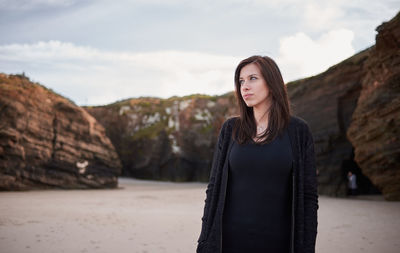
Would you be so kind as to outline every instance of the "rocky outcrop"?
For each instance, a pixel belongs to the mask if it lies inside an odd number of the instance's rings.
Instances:
[[[381,191],[387,200],[400,200],[400,144],[399,140],[400,108],[399,92],[400,78],[400,27],[398,14],[395,18],[377,28],[378,33],[375,45],[332,67],[319,75],[289,83],[287,85],[294,112],[308,121],[314,135],[317,159],[319,191],[324,194],[338,196],[345,195],[347,182],[346,177],[347,171],[351,170],[357,174],[360,193],[376,193]]]
[[[216,139],[221,125],[228,116],[235,114],[235,100],[231,93],[223,96],[216,97],[200,95],[195,95],[184,97],[173,97],[168,99],[150,98],[140,98],[121,101],[107,106],[85,107],[99,122],[105,126],[107,133],[114,145],[123,164],[123,175],[146,179],[182,181],[207,181]]]
[[[313,133],[317,163],[318,174],[319,192],[324,194],[336,196],[342,196],[346,194],[347,181],[346,179],[347,171],[353,169],[358,169],[354,163],[350,169],[348,165],[353,159],[353,146],[346,136],[346,132],[350,124],[353,112],[356,107],[359,95],[361,91],[361,80],[365,74],[364,65],[369,56],[370,49],[366,49],[350,58],[330,68],[321,74],[308,78],[288,83],[287,86],[289,95],[292,105],[293,113],[305,119],[308,123]],[[366,188],[371,188],[370,182]],[[359,173],[356,173],[360,180]]]
[[[109,188],[117,186],[117,180],[121,167],[119,159],[103,127],[89,114],[83,109],[75,105],[70,101],[60,96],[40,85],[31,82],[24,75],[10,75],[0,74],[0,190],[21,190],[43,188]]]
[[[364,74],[361,84],[361,90],[357,105],[353,114],[351,123],[347,132],[347,136],[355,148],[355,160],[362,170],[381,191],[387,200],[400,200],[400,12],[396,17],[389,22],[385,22],[377,28],[376,45],[369,52],[369,56],[364,65]]]

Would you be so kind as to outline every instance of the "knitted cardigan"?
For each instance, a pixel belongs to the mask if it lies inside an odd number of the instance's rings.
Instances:
[[[318,224],[317,219],[318,199],[314,147],[313,137],[307,124],[303,119],[291,115],[288,130],[293,156],[292,166],[291,195],[292,205],[290,253],[314,253]],[[233,143],[232,134],[234,122],[237,118],[236,116],[225,121],[220,131],[214,154],[209,181],[206,191],[206,196],[200,236],[199,235],[196,253],[218,253],[222,252],[222,217],[228,178],[228,157]]]

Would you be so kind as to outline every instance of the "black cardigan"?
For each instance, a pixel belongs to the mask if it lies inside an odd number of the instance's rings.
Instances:
[[[291,253],[314,253],[317,231],[317,219],[318,199],[314,147],[313,137],[307,123],[302,119],[295,116],[291,116],[288,130],[293,154],[292,169],[292,209]],[[228,158],[233,143],[232,138],[232,130],[236,116],[225,121],[220,131],[214,154],[209,181],[207,188],[201,232],[198,241],[196,253],[220,253],[222,250],[222,217],[228,177]]]

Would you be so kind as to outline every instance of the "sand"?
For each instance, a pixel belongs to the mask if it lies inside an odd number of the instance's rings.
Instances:
[[[197,241],[200,231],[205,195],[206,183],[175,183],[147,181],[121,178],[119,189],[109,190],[51,190],[20,192],[0,192],[0,253],[46,252],[107,252],[130,253],[195,252]],[[392,253],[399,252],[400,212],[400,202],[387,202],[378,197],[343,199],[319,196],[319,222],[316,252],[323,253],[348,253],[367,252]]]

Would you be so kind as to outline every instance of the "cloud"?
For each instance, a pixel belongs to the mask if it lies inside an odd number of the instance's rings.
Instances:
[[[0,46],[0,69],[9,73],[13,73],[25,71],[27,75],[80,104],[89,104],[93,105],[110,103],[122,98],[145,96],[169,97],[175,95],[183,96],[195,93],[212,94],[220,94],[233,90],[233,75],[234,69],[240,60],[236,57],[195,52],[173,51],[159,51],[138,53],[115,51],[103,51],[89,47],[85,47],[58,41],[42,42],[32,44],[12,44]]]
[[[11,0],[0,0],[0,10],[20,10],[18,11],[24,10],[39,9],[45,7],[65,7],[70,6],[79,1],[75,0],[17,0],[19,1]]]
[[[372,30],[381,23],[383,19],[393,17],[397,12],[399,8],[393,8],[396,1],[389,0],[379,1],[359,0],[355,1],[341,0],[327,1],[309,0],[303,4],[297,3],[298,7],[303,8],[301,21],[306,27],[315,31],[328,31],[333,29],[344,28],[353,30],[359,34],[363,34],[368,30],[364,30],[368,27]]]
[[[233,75],[236,65],[245,57],[240,57],[185,51],[168,50],[136,53],[127,51],[106,51],[59,41],[43,41],[31,44],[16,44],[0,45],[0,70],[9,73],[19,73],[23,71],[35,81],[39,81],[46,86],[73,100],[80,105],[98,105],[111,103],[124,98],[144,96],[154,96],[166,98],[175,95],[182,96],[196,93],[209,94],[220,94],[234,90]],[[323,72],[329,67],[353,55],[355,51],[352,46],[353,32],[345,29],[337,29],[325,33],[315,41],[306,34],[301,32],[280,39],[279,55],[275,58],[281,70],[285,81],[289,81]]]
[[[290,81],[301,77],[305,77],[323,72],[324,71],[331,66],[355,54],[355,51],[352,45],[354,34],[351,30],[343,29],[338,29],[327,32],[315,40],[311,39],[308,35],[302,32],[299,32],[292,36],[283,37],[280,41],[279,55],[276,60],[282,70],[282,74],[285,81]]]
[[[341,6],[339,5],[321,6],[319,2],[313,2],[315,3],[310,2],[305,5],[304,17],[304,21],[308,27],[312,28],[316,30],[322,30],[327,28],[331,28],[334,23],[338,20],[344,16],[344,11],[340,8]]]

